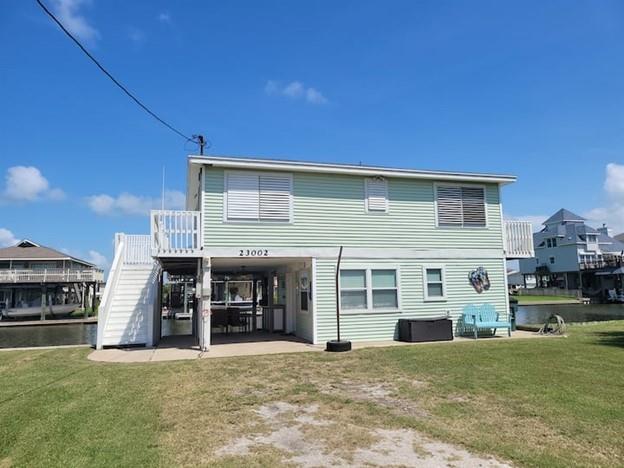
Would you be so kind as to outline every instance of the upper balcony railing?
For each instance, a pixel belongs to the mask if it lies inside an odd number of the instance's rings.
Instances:
[[[531,222],[521,221],[505,221],[504,223],[505,253],[506,258],[510,259],[529,258],[534,256],[533,231]]]
[[[0,269],[0,283],[61,283],[84,282],[103,282],[104,277],[103,270],[92,268],[90,269]]]
[[[620,255],[610,255],[599,259],[588,261],[583,261],[579,263],[580,270],[596,270],[612,268],[619,268],[624,266],[624,256]]]
[[[150,235],[151,241],[151,252],[153,256],[158,256],[162,257],[171,256],[173,257],[178,256],[198,256],[201,250],[203,241],[202,236],[201,213],[197,211],[153,210],[150,215],[150,219],[151,231]]]

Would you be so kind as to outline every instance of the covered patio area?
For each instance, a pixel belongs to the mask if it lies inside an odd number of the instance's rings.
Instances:
[[[281,335],[264,331],[259,331],[252,333],[219,334],[213,337],[210,351],[202,352],[199,347],[195,338],[191,335],[176,335],[163,337],[157,347],[145,348],[112,348],[94,351],[89,356],[89,360],[107,362],[158,362],[195,359],[290,353],[316,351],[322,351],[323,347],[310,344],[295,336]]]

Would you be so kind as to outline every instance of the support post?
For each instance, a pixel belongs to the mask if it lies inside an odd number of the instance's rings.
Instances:
[[[96,303],[97,283],[95,282],[93,282],[93,287],[91,303],[92,314],[94,315],[95,313]]]
[[[188,298],[187,294],[188,286],[189,283],[185,282],[183,284],[183,312],[185,315],[188,314]]]
[[[210,347],[211,333],[211,257],[205,257],[202,261],[202,273],[201,296],[201,311],[199,327],[199,344],[201,351],[208,351]]]
[[[47,293],[46,288],[43,284],[41,287],[41,314],[40,318],[42,321],[45,320],[46,295]]]

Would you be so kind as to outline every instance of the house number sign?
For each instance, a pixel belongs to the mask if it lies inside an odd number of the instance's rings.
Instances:
[[[242,257],[264,257],[269,256],[269,250],[267,249],[240,249],[239,252],[239,256]]]

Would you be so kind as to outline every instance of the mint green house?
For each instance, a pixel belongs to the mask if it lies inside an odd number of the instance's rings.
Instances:
[[[186,311],[191,309],[190,332],[202,350],[222,341],[263,339],[267,334],[317,344],[336,337],[336,269],[339,247],[343,247],[339,286],[342,337],[355,341],[396,340],[398,319],[447,315],[453,320],[455,330],[464,305],[490,303],[503,318],[509,314],[505,261],[510,258],[525,258],[533,255],[531,225],[503,219],[501,197],[503,186],[516,181],[513,176],[433,171],[248,158],[190,156],[188,160],[187,211],[152,211],[150,236],[117,235],[115,260],[101,306],[98,346],[157,343],[163,335],[163,277],[188,285]],[[468,276],[480,266],[487,272],[490,287],[478,292]]]

